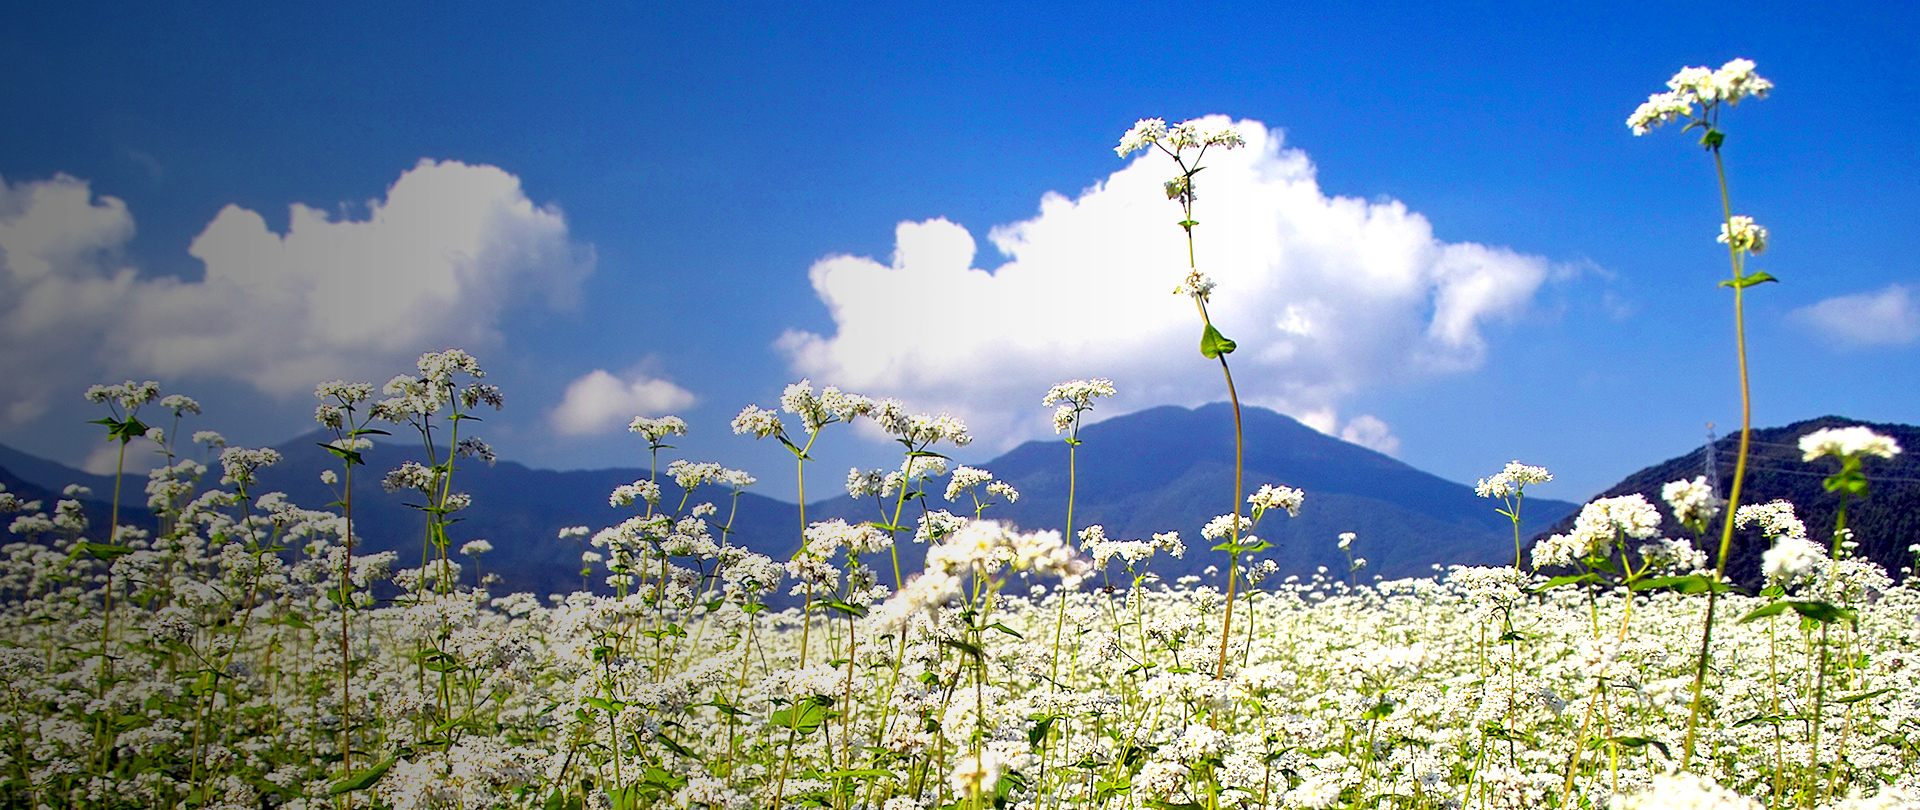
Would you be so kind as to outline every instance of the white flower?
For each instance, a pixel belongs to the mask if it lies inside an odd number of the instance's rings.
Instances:
[[[1803,460],[1810,462],[1820,457],[1829,455],[1844,458],[1856,458],[1869,455],[1884,458],[1891,458],[1900,453],[1902,449],[1894,439],[1876,433],[1863,425],[1850,427],[1821,429],[1805,435],[1799,441],[1799,447],[1803,453]]]
[[[1002,764],[999,757],[991,748],[981,750],[977,756],[971,753],[959,757],[949,777],[949,785],[955,793],[964,796],[982,795],[988,796],[994,793],[1002,773]]]
[[[1534,568],[1560,567],[1588,557],[1609,555],[1620,538],[1647,539],[1657,534],[1661,521],[1659,513],[1642,495],[1636,493],[1626,496],[1598,499],[1585,505],[1576,519],[1572,532],[1564,535],[1555,535],[1536,544],[1533,551]]]
[[[1649,787],[1644,791],[1620,798],[1615,805],[1622,810],[1760,810],[1761,806],[1758,802],[1727,789],[1704,777],[1689,773],[1675,775],[1659,774],[1654,776]]]
[[[635,416],[628,426],[629,431],[640,434],[651,443],[657,443],[666,436],[673,435],[686,436],[688,429],[687,425],[680,417],[669,415],[656,418]]]
[[[1165,138],[1168,131],[1164,120],[1157,118],[1139,120],[1122,138],[1115,150],[1118,156],[1123,158],[1134,152],[1147,148]]]
[[[1256,517],[1274,509],[1284,509],[1290,517],[1297,517],[1302,506],[1304,497],[1303,491],[1292,487],[1263,484],[1259,490],[1247,499],[1252,506]]]
[[[1723,101],[1733,107],[1746,97],[1764,98],[1773,87],[1773,83],[1754,73],[1755,63],[1749,60],[1736,58],[1726,63],[1716,72],[1703,67],[1685,67],[1668,81],[1669,92],[1653,94],[1628,117],[1627,124],[1635,135],[1643,135],[1652,129],[1671,121],[1694,118],[1693,104],[1698,103],[1709,107]]]
[[[488,540],[482,539],[477,539],[469,542],[462,545],[459,550],[462,555],[471,556],[475,556],[489,552],[493,550],[493,546]]]
[[[1502,498],[1523,493],[1524,486],[1552,481],[1552,475],[1543,467],[1525,465],[1516,460],[1508,463],[1502,471],[1488,478],[1480,479],[1476,485],[1475,492],[1479,497]]]
[[[1220,515],[1213,519],[1202,528],[1202,537],[1209,540],[1221,540],[1237,534],[1244,534],[1252,529],[1253,525],[1252,520],[1244,516],[1234,515]],[[1234,531],[1237,518],[1238,532]]]
[[[1350,549],[1352,542],[1357,538],[1357,534],[1353,532],[1344,532],[1338,535],[1338,548],[1344,551]]]
[[[763,409],[756,405],[749,405],[738,414],[731,423],[732,431],[737,434],[752,434],[757,438],[766,438],[771,436],[784,434],[784,427],[777,413]]]
[[[1806,538],[1807,532],[1803,522],[1798,519],[1792,503],[1782,500],[1776,500],[1765,504],[1751,504],[1740,506],[1735,513],[1735,528],[1743,528],[1757,524],[1767,538],[1793,537]]]
[[[1784,587],[1812,578],[1818,568],[1827,558],[1825,551],[1802,535],[1783,534],[1777,538],[1773,546],[1762,554],[1762,569],[1769,581]]]
[[[1723,222],[1720,227],[1720,234],[1717,241],[1723,244],[1730,244],[1734,249],[1754,254],[1763,254],[1767,247],[1767,231],[1764,227],[1757,225],[1751,217],[1742,215],[1735,215],[1730,218],[1730,222]]]
[[[1662,487],[1662,498],[1670,507],[1677,521],[1696,532],[1703,532],[1707,523],[1717,516],[1725,502],[1716,496],[1703,475],[1690,480],[1672,481]]]

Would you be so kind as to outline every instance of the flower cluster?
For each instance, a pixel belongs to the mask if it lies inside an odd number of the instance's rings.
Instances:
[[[1859,458],[1867,456],[1891,458],[1901,452],[1901,447],[1893,438],[1879,434],[1864,426],[1841,427],[1816,430],[1801,437],[1798,444],[1803,454],[1803,460],[1810,462],[1825,455],[1843,458]]]
[[[1635,135],[1642,135],[1665,123],[1692,117],[1695,103],[1710,108],[1723,101],[1733,107],[1747,97],[1764,98],[1773,87],[1773,83],[1753,72],[1756,64],[1749,60],[1736,58],[1726,63],[1717,71],[1702,67],[1685,67],[1667,82],[1670,91],[1653,94],[1628,117],[1627,124]]]
[[[1525,465],[1516,460],[1508,463],[1502,471],[1490,477],[1478,480],[1474,491],[1479,497],[1494,498],[1503,498],[1522,494],[1526,486],[1546,483],[1552,481],[1552,475],[1543,467]]]

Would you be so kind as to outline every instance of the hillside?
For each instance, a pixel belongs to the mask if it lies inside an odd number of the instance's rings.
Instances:
[[[1914,559],[1907,547],[1920,541],[1920,426],[1863,422],[1836,416],[1825,416],[1780,427],[1754,430],[1741,503],[1750,504],[1782,499],[1790,501],[1816,540],[1830,536],[1841,498],[1825,490],[1821,482],[1839,467],[1833,458],[1804,462],[1797,443],[1800,437],[1818,429],[1862,425],[1894,438],[1906,451],[1892,459],[1868,458],[1863,465],[1871,486],[1866,498],[1851,501],[1848,521],[1860,546],[1858,553],[1879,563],[1898,578]],[[1595,498],[1641,493],[1663,509],[1663,531],[1669,536],[1685,536],[1660,499],[1660,488],[1667,482],[1705,474],[1706,447],[1635,472]],[[1759,561],[1768,544],[1756,532],[1748,531],[1737,534],[1729,558],[1729,574],[1747,587],[1759,581]],[[1731,483],[1740,438],[1736,432],[1715,442],[1723,498]],[[1541,537],[1571,529],[1572,515],[1541,533]],[[1717,552],[1718,534],[1704,545]]]

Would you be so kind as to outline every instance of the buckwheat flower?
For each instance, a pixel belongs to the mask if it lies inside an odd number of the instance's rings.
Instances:
[[[1703,533],[1708,523],[1719,514],[1725,502],[1717,497],[1703,475],[1690,480],[1680,480],[1667,483],[1662,488],[1662,499],[1669,505],[1676,520],[1684,526],[1697,533]]]
[[[1821,429],[1800,437],[1799,447],[1803,453],[1803,461],[1811,462],[1823,456],[1833,456],[1843,458],[1857,458],[1865,456],[1875,456],[1889,459],[1903,451],[1894,439],[1874,432],[1865,426],[1850,427]]]
[[[1525,465],[1516,460],[1508,463],[1502,471],[1488,478],[1481,479],[1476,483],[1475,494],[1480,497],[1501,498],[1521,494],[1525,486],[1545,483],[1552,481],[1552,475],[1543,467]]]
[[[1821,564],[1828,560],[1826,551],[1803,536],[1784,534],[1776,539],[1774,544],[1762,556],[1762,569],[1769,582],[1785,587],[1807,580],[1811,580]]]
[[[726,471],[719,464],[711,462],[690,462],[683,459],[672,462],[668,467],[667,472],[683,490],[691,490],[697,487],[717,480]]]
[[[925,543],[942,539],[960,530],[968,522],[966,518],[952,514],[945,510],[936,510],[925,514],[918,520],[913,542]]]
[[[558,530],[557,537],[562,540],[571,539],[576,539],[586,537],[592,533],[588,526],[579,526],[565,527]]]
[[[445,496],[441,508],[449,512],[462,510],[470,506],[472,501],[471,497],[468,493],[454,492]]]
[[[216,431],[206,430],[194,432],[192,438],[194,443],[201,444],[207,444],[210,448],[225,447],[226,441],[222,435]]]
[[[1009,503],[1014,503],[1019,500],[1020,494],[1010,483],[998,481],[994,481],[987,484],[985,488],[989,495],[1003,498]]]
[[[1173,290],[1173,294],[1190,296],[1204,303],[1210,300],[1211,293],[1217,285],[1211,278],[1194,268],[1189,271],[1180,284]]]
[[[757,438],[766,438],[770,436],[784,435],[784,427],[777,413],[763,409],[756,405],[749,405],[732,420],[731,426],[734,434],[752,434]]]
[[[223,472],[221,480],[222,486],[247,486],[256,482],[256,474],[259,469],[278,463],[282,457],[277,451],[270,448],[252,449],[237,447],[229,447],[222,451],[220,459]]]
[[[1654,570],[1672,570],[1684,574],[1702,571],[1707,568],[1708,557],[1706,552],[1694,548],[1691,542],[1683,538],[1662,538],[1639,546],[1639,553],[1645,563]]]
[[[1576,519],[1572,532],[1566,535],[1556,535],[1535,545],[1533,555],[1535,568],[1564,566],[1581,559],[1610,554],[1616,542],[1622,538],[1646,539],[1657,535],[1661,520],[1659,513],[1642,495],[1637,493],[1626,496],[1598,499],[1585,505]]]
[[[1115,389],[1111,380],[1103,378],[1074,380],[1058,384],[1050,388],[1042,401],[1042,406],[1051,406],[1057,403],[1087,404],[1096,398],[1114,396]]]
[[[491,466],[497,460],[494,451],[487,443],[477,438],[461,438],[453,451],[456,456],[477,458]]]
[[[651,443],[657,443],[668,436],[674,435],[683,436],[687,435],[688,427],[684,420],[677,416],[669,415],[655,418],[635,416],[628,426],[629,431],[641,435]]]
[[[433,471],[417,462],[409,460],[404,462],[401,466],[387,473],[383,479],[383,486],[387,491],[412,490],[425,494],[433,492],[436,476]]]
[[[958,758],[949,778],[949,785],[955,793],[964,796],[986,796],[994,793],[1002,774],[1001,758],[989,747],[978,754],[968,753]]]
[[[1152,535],[1152,543],[1154,547],[1165,551],[1174,558],[1183,558],[1186,548],[1178,533],[1179,532],[1156,533]]]
[[[366,401],[371,398],[373,387],[367,383],[347,383],[342,379],[318,385],[315,390],[315,397],[321,399],[333,400],[345,405],[351,405]]]
[[[320,479],[323,484],[330,486],[334,485],[339,482],[338,476],[333,469],[324,469],[320,475]]]
[[[1643,135],[1664,124],[1673,121],[1692,117],[1694,95],[1690,92],[1672,91],[1652,94],[1626,120],[1634,136]]]
[[[1292,487],[1263,484],[1258,491],[1248,497],[1248,503],[1252,506],[1256,518],[1273,509],[1284,509],[1290,517],[1297,517],[1301,508],[1304,497],[1303,491]]]
[[[841,519],[815,523],[807,528],[804,535],[806,553],[818,559],[828,558],[841,548],[845,548],[851,553],[869,553],[883,550],[891,545],[891,540],[886,533],[869,524],[852,525]]]
[[[1767,538],[1792,537],[1807,538],[1807,531],[1803,522],[1798,519],[1792,504],[1784,500],[1777,500],[1764,504],[1751,504],[1740,506],[1735,513],[1735,528],[1743,528],[1756,524]]]
[[[963,465],[955,469],[949,480],[945,493],[945,498],[950,502],[956,502],[964,495],[977,486],[993,481],[993,475],[987,471]]]
[[[468,542],[462,545],[459,550],[459,554],[470,556],[477,556],[489,552],[493,550],[493,546],[488,540],[482,539],[477,539]]]
[[[1147,148],[1166,138],[1169,131],[1164,120],[1158,118],[1140,119],[1123,137],[1114,150],[1119,157],[1124,158],[1133,153]]]
[[[95,385],[88,388],[84,394],[87,401],[97,403],[111,403],[130,413],[160,397],[160,387],[156,381],[147,381],[138,383],[129,380],[119,385]]]
[[[1616,805],[1621,810],[1761,810],[1762,804],[1725,788],[1706,778],[1690,773],[1656,774],[1645,791],[1617,798]]]
[[[177,416],[188,414],[193,414],[197,415],[201,413],[201,407],[196,400],[181,394],[173,394],[162,397],[158,402],[161,407],[171,411]]]
[[[1730,222],[1722,222],[1717,242],[1731,245],[1734,249],[1757,255],[1763,253],[1767,246],[1767,231],[1764,227],[1757,225],[1751,217],[1740,215],[1730,217]]]
[[[877,469],[864,471],[859,468],[850,468],[846,481],[846,488],[850,498],[859,498],[880,495],[883,489],[883,482],[887,474],[886,471]]]
[[[1764,98],[1774,86],[1772,82],[1754,73],[1756,63],[1743,58],[1737,58],[1729,61],[1713,73],[1708,83],[1715,99],[1727,101],[1731,105],[1737,105],[1739,101],[1747,97]],[[1702,98],[1707,97],[1703,91]]]
[[[782,410],[799,417],[806,432],[815,433],[834,419],[815,396],[809,380],[805,379],[787,386],[780,399]]]
[[[1353,532],[1344,532],[1338,535],[1338,548],[1344,551],[1350,549],[1352,542],[1357,538],[1357,534]]]
[[[1244,516],[1236,515],[1219,515],[1204,526],[1201,533],[1204,538],[1210,540],[1219,540],[1228,538],[1236,534],[1234,527],[1237,519],[1238,527],[1238,534],[1244,534],[1251,530],[1253,526],[1252,520]]]

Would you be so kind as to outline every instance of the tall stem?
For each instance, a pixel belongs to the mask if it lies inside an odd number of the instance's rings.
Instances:
[[[1725,510],[1722,535],[1715,571],[1716,586],[1726,580],[1726,568],[1735,526],[1735,516],[1740,502],[1751,439],[1751,398],[1744,324],[1744,288],[1741,284],[1743,262],[1737,240],[1732,238],[1732,214],[1722,155],[1717,144],[1711,147],[1718,178],[1733,278],[1735,325],[1742,408],[1742,424],[1735,471]],[[1694,684],[1687,732],[1683,748],[1682,771],[1689,766],[1695,750],[1698,724],[1704,697],[1703,689],[1710,651],[1711,634],[1716,603],[1715,590],[1710,590]]]

